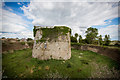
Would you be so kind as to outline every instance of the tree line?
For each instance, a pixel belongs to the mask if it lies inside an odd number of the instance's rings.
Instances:
[[[104,45],[108,46],[110,43],[110,35],[105,35],[104,39],[103,37],[102,39],[102,35],[99,35],[98,37],[98,29],[90,27],[90,29],[89,27],[85,33],[86,33],[85,37],[86,36],[84,40],[81,35],[77,35],[79,34],[77,33],[76,32],[74,36],[71,36],[71,42],[78,43],[89,44],[93,44]],[[79,38],[78,40],[76,39]]]

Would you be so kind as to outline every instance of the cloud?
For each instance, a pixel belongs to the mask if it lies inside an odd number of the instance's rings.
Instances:
[[[43,25],[47,26],[60,25],[64,25],[68,26],[73,30],[72,33],[73,34],[77,32],[78,34],[85,35],[85,31],[88,27],[98,25],[105,25],[110,23],[112,19],[118,17],[118,3],[116,2],[49,2],[34,2],[34,0],[30,2],[31,3],[27,6],[28,7],[24,6],[20,8],[24,11],[24,15],[27,16],[28,19],[32,19],[33,20],[32,23],[34,25]],[[82,28],[83,26],[87,27],[83,29]],[[105,20],[108,20],[106,23]],[[85,37],[84,35],[83,37]],[[109,28],[108,29],[109,31]]]
[[[0,12],[2,12],[2,20],[0,20],[1,23],[2,21],[2,29],[0,29],[0,33],[1,31],[2,35],[0,35],[0,37],[4,37],[2,36],[7,37],[11,37],[15,38],[19,36],[19,38],[23,38],[22,37],[26,38],[30,37],[33,38],[33,34],[32,31],[29,30],[29,26],[27,25],[32,24],[30,22],[22,18],[22,16],[20,16],[7,10],[1,9],[0,8]]]
[[[34,38],[32,37],[33,33],[31,32],[23,32],[19,33],[2,33],[2,37],[11,38]]]
[[[27,29],[25,28],[29,26],[26,24],[31,24],[29,22],[23,19],[22,18],[22,17],[16,14],[3,9],[2,12],[3,13],[2,16],[2,24],[3,22],[2,26],[3,24],[3,29],[2,30],[6,32],[17,32]]]
[[[6,6],[6,9],[10,11],[13,11],[11,8]]]
[[[17,4],[19,5],[23,5],[22,4],[18,2]]]
[[[112,18],[118,17],[118,7],[115,6],[115,7],[112,5],[117,4],[112,2],[113,3],[99,2],[100,3],[96,2],[91,3],[89,2],[31,2],[28,7],[23,6],[21,9],[23,10],[25,14],[28,18],[33,20],[33,24],[36,25],[60,25],[77,26],[85,26],[100,25],[104,25],[106,24],[105,20],[110,19],[114,19]]]
[[[118,25],[109,25],[111,26],[106,26],[108,27],[98,29],[99,33],[99,35],[102,35],[103,37],[104,38],[106,34],[111,36],[109,37],[113,40],[118,40]]]
[[[28,17],[27,18],[32,20],[32,24],[35,25],[49,26],[58,25],[65,25],[71,28],[72,30],[72,34],[78,33],[78,34],[82,35],[83,38],[85,38],[85,32],[88,27],[96,25],[105,25],[110,23],[112,19],[118,17],[118,4],[115,2],[108,2],[110,3],[104,2],[49,2],[34,2],[32,0],[28,6],[23,6],[20,8],[24,11],[24,15]],[[0,31],[4,32],[8,32],[2,34],[3,36],[12,37],[18,37],[16,36],[22,37],[22,36],[27,38],[28,37],[33,37],[33,33],[28,28],[30,27],[27,25],[31,24],[30,22],[25,20],[20,16],[14,13],[10,12],[11,11],[9,8],[9,11],[2,9],[4,10],[0,10],[0,12],[3,12],[3,16],[2,14],[3,19],[1,20],[0,21],[2,21],[2,28],[4,29],[0,30]],[[117,29],[116,25],[112,25],[104,28],[101,28],[98,30],[101,35],[102,33],[103,37],[105,34],[110,34],[111,38],[116,39],[118,35],[115,33]],[[18,5],[22,4],[24,3],[18,3]],[[108,20],[106,23],[105,20]]]

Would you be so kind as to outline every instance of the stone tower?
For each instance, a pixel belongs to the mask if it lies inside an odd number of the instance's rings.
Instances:
[[[67,27],[63,26],[55,26],[52,28],[43,28],[38,26],[34,26],[34,30],[33,28],[34,34],[34,43],[33,47],[32,56],[33,58],[37,58],[41,60],[53,59],[64,60],[70,59],[71,55],[71,40],[70,42],[71,29]]]

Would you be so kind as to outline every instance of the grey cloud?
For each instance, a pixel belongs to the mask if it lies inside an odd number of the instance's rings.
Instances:
[[[24,12],[25,16],[29,17],[28,18],[33,20],[33,25],[45,25],[47,26],[52,25],[50,26],[57,25],[65,25],[70,27],[73,31],[72,33],[74,34],[76,32],[80,34],[85,34],[85,31],[86,29],[83,30],[83,32],[81,32],[81,28],[78,27],[85,26],[88,28],[88,27],[96,25],[104,25],[108,24],[104,21],[110,19],[111,20],[117,17],[118,17],[118,6],[116,2],[85,2],[49,2],[51,3],[47,2],[31,2],[29,6],[27,7],[25,7],[25,6],[21,8]],[[108,22],[110,22],[109,20]]]

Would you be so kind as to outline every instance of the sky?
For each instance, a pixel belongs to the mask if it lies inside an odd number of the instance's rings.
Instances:
[[[110,35],[111,40],[118,40],[118,31],[120,32],[120,28],[118,30],[118,26],[120,27],[120,25],[118,21],[120,16],[118,14],[118,8],[120,5],[118,5],[118,2],[76,2],[72,1],[68,2],[36,2],[33,0],[29,1],[31,2],[2,2],[2,7],[0,10],[1,15],[2,19],[0,19],[0,22],[2,22],[2,29],[0,29],[0,37],[15,38],[34,38],[33,35],[33,26],[35,25],[39,25],[43,27],[46,26],[53,26],[57,25],[60,26],[62,25],[70,27],[72,30],[72,35],[76,34],[77,32],[80,36],[81,34],[84,39],[85,37],[85,31],[90,27],[97,28],[99,34],[97,35],[102,35],[104,39],[105,34]]]

